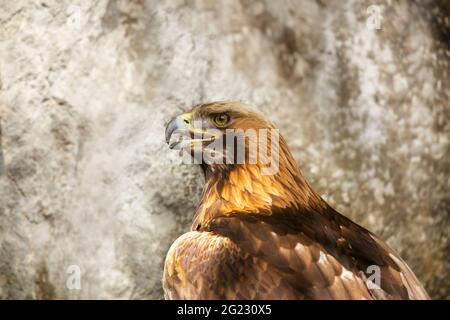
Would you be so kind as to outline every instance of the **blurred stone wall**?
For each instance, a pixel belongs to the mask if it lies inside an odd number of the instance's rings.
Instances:
[[[163,138],[166,121],[196,103],[217,100],[239,100],[252,104],[279,125],[304,173],[316,190],[341,212],[378,234],[404,257],[434,298],[450,298],[449,276],[450,141],[450,6],[448,0],[350,1],[300,0],[296,1],[220,1],[30,0],[0,1],[0,298],[151,298],[162,299],[161,278],[165,254],[174,239],[188,229],[203,182],[198,167],[176,164],[177,156],[167,149]],[[66,285],[74,269],[81,271],[81,290]]]

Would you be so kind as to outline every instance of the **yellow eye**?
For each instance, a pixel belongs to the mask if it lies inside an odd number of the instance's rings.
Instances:
[[[218,114],[220,115],[215,115],[213,118],[213,122],[218,126],[222,126],[226,125],[229,121],[230,118],[229,117],[227,114]]]

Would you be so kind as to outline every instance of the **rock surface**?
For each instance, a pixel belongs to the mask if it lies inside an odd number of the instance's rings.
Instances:
[[[241,100],[257,107],[279,125],[304,173],[316,190],[341,212],[376,233],[402,254],[434,298],[450,298],[449,278],[450,146],[450,42],[449,5],[447,1],[377,1],[379,7],[369,7],[373,1],[181,1],[114,1],[0,0],[0,298],[136,298],[162,298],[161,277],[165,254],[172,241],[189,227],[203,181],[198,167],[177,164],[177,155],[169,151],[164,142],[164,124],[174,115],[196,103],[217,100]],[[79,290],[69,284],[74,268],[82,273]]]

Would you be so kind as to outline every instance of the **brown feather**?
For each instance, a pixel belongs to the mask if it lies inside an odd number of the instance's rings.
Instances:
[[[313,191],[298,169],[284,139],[280,135],[280,142],[278,150],[280,154],[279,171],[273,175],[261,175],[262,163],[211,167],[204,167],[206,179],[201,202],[195,215],[191,232],[184,234],[174,242],[167,255],[164,272],[163,285],[166,298],[171,299],[429,299],[428,295],[409,267],[392,249],[371,233],[335,211]],[[191,117],[206,119],[209,115],[227,111],[234,120],[232,128],[244,129],[251,128],[276,128],[268,120],[244,105],[236,103],[220,102],[200,106],[193,109]],[[379,266],[381,279],[379,288],[369,285],[367,270],[372,265]]]

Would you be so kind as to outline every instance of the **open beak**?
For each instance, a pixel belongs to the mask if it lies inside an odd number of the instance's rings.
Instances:
[[[191,113],[184,113],[172,119],[168,124],[166,128],[165,135],[166,143],[168,143],[170,149],[182,149],[188,146],[192,147],[195,142],[199,142],[212,141],[215,139],[215,135],[210,132],[201,129],[194,126]]]

